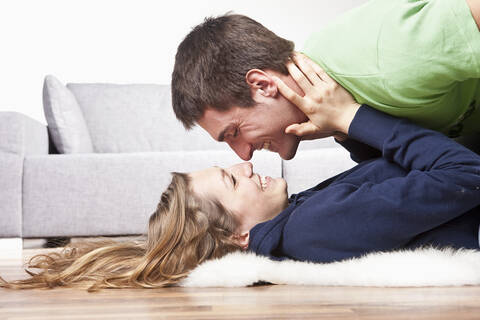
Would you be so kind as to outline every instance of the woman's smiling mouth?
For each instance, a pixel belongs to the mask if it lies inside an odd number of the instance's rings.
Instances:
[[[272,178],[268,176],[260,176],[261,185],[262,191],[264,191],[269,187],[270,183],[272,180]]]

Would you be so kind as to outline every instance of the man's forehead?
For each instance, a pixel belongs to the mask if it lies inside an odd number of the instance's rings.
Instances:
[[[206,108],[202,116],[199,120],[198,123],[203,126],[205,125],[209,125],[221,123],[228,119],[229,113],[228,111],[220,111],[209,107],[207,108]]]
[[[242,112],[244,108],[239,107],[235,106],[232,106],[225,110],[222,110],[208,106],[205,109],[201,119],[206,120],[211,120],[213,119],[223,121],[239,116]]]

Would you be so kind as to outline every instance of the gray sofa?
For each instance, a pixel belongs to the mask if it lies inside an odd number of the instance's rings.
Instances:
[[[225,143],[216,143],[200,127],[187,132],[175,117],[171,108],[170,89],[168,85],[140,84],[71,83],[65,86],[52,76],[46,76],[44,88],[44,108],[48,126],[18,112],[0,112],[0,238],[39,238],[107,235],[134,235],[146,232],[148,217],[155,209],[161,194],[170,180],[170,171],[186,172],[216,165],[225,167],[242,161]],[[330,138],[316,141],[303,141],[295,158],[289,161],[282,161],[278,155],[266,151],[256,152],[252,162],[256,171],[264,175],[282,176],[287,180],[290,194],[306,189],[329,177],[354,165],[347,152]],[[72,105],[78,105],[80,111],[73,112]]]

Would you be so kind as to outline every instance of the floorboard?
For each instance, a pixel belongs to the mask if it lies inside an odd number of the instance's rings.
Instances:
[[[240,288],[210,288],[114,289],[104,290],[94,293],[76,289],[33,290],[23,290],[19,291],[0,289],[0,319],[20,320],[49,319],[211,319],[393,319],[480,319],[480,286],[404,288],[352,287],[291,286],[279,285],[265,285],[256,287]],[[0,275],[7,279],[13,279],[26,276],[19,262],[2,259],[0,263]],[[25,259],[37,253],[46,249],[26,249],[23,254]]]

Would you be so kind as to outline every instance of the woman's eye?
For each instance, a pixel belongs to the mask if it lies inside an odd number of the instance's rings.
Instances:
[[[231,176],[233,183],[234,188],[236,185],[236,180],[234,176],[232,174]]]

